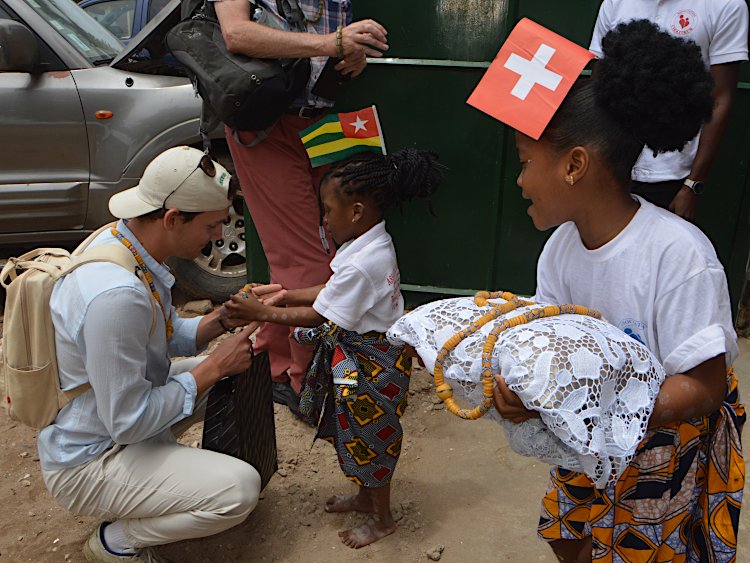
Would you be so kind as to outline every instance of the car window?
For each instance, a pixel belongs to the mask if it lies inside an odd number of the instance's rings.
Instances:
[[[133,34],[133,30],[136,5],[136,0],[109,0],[85,6],[84,10],[105,27],[108,29],[120,39],[129,39]]]
[[[123,47],[122,43],[110,32],[70,0],[24,0],[28,5],[43,18],[75,49],[85,57],[93,64],[105,64],[110,62]]]
[[[13,19],[9,13],[4,10],[2,6],[0,6],[0,19]]]
[[[167,4],[170,0],[151,0],[148,11],[148,20],[153,19],[155,15],[159,13]]]

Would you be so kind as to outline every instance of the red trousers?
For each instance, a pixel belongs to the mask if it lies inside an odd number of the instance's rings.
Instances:
[[[298,289],[326,283],[331,275],[329,264],[336,250],[329,238],[330,255],[324,250],[319,234],[319,182],[327,167],[313,169],[299,137],[299,132],[313,124],[315,120],[285,114],[273,128],[268,138],[251,148],[245,147],[235,141],[231,131],[227,127],[226,136],[245,200],[259,236],[270,267],[270,282],[280,284],[287,289]],[[308,366],[312,358],[313,347],[299,344],[292,337],[292,327],[268,323],[261,328],[256,341],[256,350],[269,350],[272,378],[276,381],[284,381],[289,377],[294,390],[299,392]],[[256,132],[238,132],[241,143],[248,144],[255,138]]]

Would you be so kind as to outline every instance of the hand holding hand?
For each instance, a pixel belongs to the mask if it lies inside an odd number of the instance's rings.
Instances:
[[[286,294],[286,290],[284,290],[280,284],[269,284],[265,285],[255,284],[252,285],[248,284],[241,289],[236,295],[241,297],[246,296],[251,293],[257,297],[261,303],[272,306],[280,304]],[[219,320],[222,328],[232,330],[246,325],[254,319],[238,317],[231,314],[230,310],[225,302],[218,310]]]
[[[256,321],[265,321],[265,305],[259,301],[252,291],[248,293],[242,292],[238,294],[231,296],[230,300],[224,303],[223,307],[227,312],[227,317],[230,322],[241,324]]]
[[[255,297],[263,304],[269,306],[280,306],[284,305],[284,299],[287,293],[287,290],[283,288],[281,284],[271,284],[259,285],[252,285],[250,290]]]
[[[540,418],[539,413],[525,408],[521,400],[514,392],[510,390],[502,376],[498,374],[499,375],[495,375],[496,384],[493,391],[493,397],[495,408],[502,417],[509,420],[514,423],[518,423],[523,422],[532,418]]]
[[[222,305],[218,310],[218,317],[221,328],[226,331],[233,332],[235,331],[233,330],[248,324],[248,322],[241,319],[234,319],[229,317],[229,311],[223,303]]]

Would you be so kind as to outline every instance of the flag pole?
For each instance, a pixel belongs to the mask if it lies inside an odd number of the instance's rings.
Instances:
[[[381,146],[382,154],[385,155],[387,154],[386,149],[384,136],[382,127],[381,126],[376,106],[372,104],[371,108],[372,107],[381,141]]]

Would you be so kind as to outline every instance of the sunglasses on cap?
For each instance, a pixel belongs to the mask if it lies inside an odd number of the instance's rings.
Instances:
[[[207,176],[212,178],[216,176],[216,168],[212,159],[208,154],[204,154],[199,161],[197,166],[167,195],[162,204],[162,208],[166,209],[166,201],[200,168]]]

